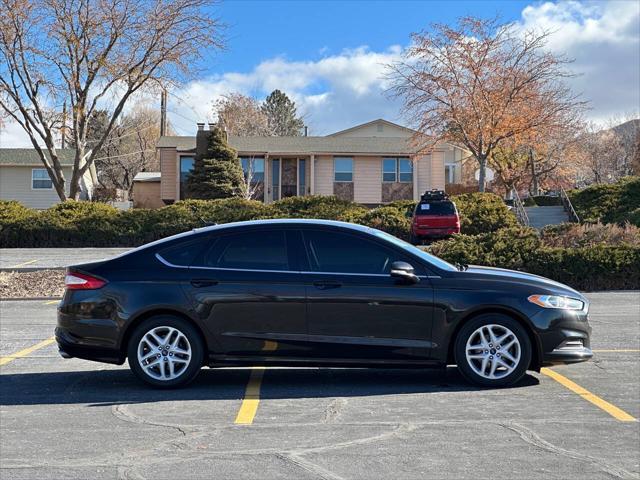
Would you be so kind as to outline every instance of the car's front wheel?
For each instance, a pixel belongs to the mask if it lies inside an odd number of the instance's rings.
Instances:
[[[457,365],[462,374],[474,384],[489,387],[501,387],[515,383],[524,376],[531,360],[531,343],[526,331],[520,323],[512,318],[501,314],[484,314],[472,319],[461,328],[455,340],[454,352]]]
[[[131,370],[141,380],[153,386],[163,388],[174,388],[184,386],[194,379],[201,369],[204,352],[204,346],[200,336],[196,330],[189,322],[177,317],[165,315],[148,318],[138,326],[131,335],[128,346],[128,359]]]

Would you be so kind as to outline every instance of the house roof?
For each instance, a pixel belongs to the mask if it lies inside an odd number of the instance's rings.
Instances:
[[[157,182],[161,181],[161,172],[138,172],[140,173],[136,174],[133,180],[135,182]]]
[[[329,137],[337,136],[345,134],[373,125],[377,124],[381,124],[405,131],[411,135],[417,133],[416,131],[407,127],[379,118],[362,124],[356,125],[352,127],[327,135]]]
[[[42,166],[42,162],[37,151],[32,148],[0,148],[0,165],[7,166]],[[73,165],[74,161],[75,149],[57,149],[61,165]],[[45,149],[45,155],[49,158],[47,151]]]
[[[314,153],[323,153],[332,154],[336,153],[351,154],[410,154],[415,153],[415,149],[406,138],[380,137],[313,137],[309,136],[291,137],[244,137],[229,135],[228,144],[241,153],[307,154]],[[182,151],[194,150],[196,145],[196,137],[161,137],[158,143],[158,148],[175,148]]]

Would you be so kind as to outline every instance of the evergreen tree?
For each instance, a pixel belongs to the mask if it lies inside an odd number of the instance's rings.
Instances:
[[[276,89],[266,98],[262,106],[262,110],[267,117],[269,127],[274,136],[301,136],[304,125],[303,119],[297,115],[295,103],[284,93]]]
[[[216,128],[209,133],[208,147],[205,154],[196,156],[193,170],[187,178],[187,194],[188,198],[205,199],[213,199],[235,197],[241,197],[244,193],[245,185],[242,167],[237,156],[237,152],[228,145],[223,130]]]

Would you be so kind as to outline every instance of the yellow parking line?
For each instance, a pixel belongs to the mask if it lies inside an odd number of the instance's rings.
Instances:
[[[45,305],[56,304],[60,302],[60,300],[52,300],[44,302]]]
[[[594,349],[596,350],[591,350],[595,353],[603,353],[622,352],[640,352],[640,349]]]
[[[51,337],[34,345],[25,349],[19,351],[12,355],[0,357],[0,366],[5,365],[14,360],[18,358],[25,357],[37,350],[44,347],[49,345],[55,342],[55,337]]]
[[[252,424],[257,411],[260,400],[260,389],[264,371],[264,367],[253,367],[245,392],[243,401],[234,423],[247,425]]]
[[[637,421],[634,417],[624,411],[601,398],[575,383],[559,373],[548,368],[542,368],[540,372],[545,375],[553,379],[562,385],[609,414],[620,421],[626,422]]]
[[[8,267],[10,268],[18,268],[27,265],[37,262],[37,259],[33,259],[35,260],[32,260],[18,264]]]

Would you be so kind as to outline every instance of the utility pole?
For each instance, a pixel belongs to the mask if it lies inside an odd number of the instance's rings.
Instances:
[[[66,99],[63,104],[62,120],[61,133],[61,148],[64,149],[66,145],[66,124],[67,118]]]
[[[160,131],[160,136],[166,136],[167,114],[167,90],[163,88],[161,95],[161,108]]]

